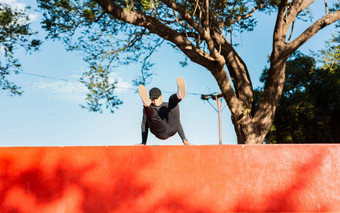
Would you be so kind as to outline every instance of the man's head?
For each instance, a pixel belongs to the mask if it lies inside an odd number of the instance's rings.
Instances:
[[[160,89],[159,89],[155,87],[153,88],[149,91],[149,96],[153,105],[156,106],[158,106],[162,104],[162,97],[163,97],[161,93]]]

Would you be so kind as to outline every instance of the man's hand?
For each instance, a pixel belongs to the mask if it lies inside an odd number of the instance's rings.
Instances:
[[[141,144],[136,144],[136,146],[143,146],[147,144],[139,143]]]
[[[185,139],[183,139],[183,144],[186,145],[192,145]]]

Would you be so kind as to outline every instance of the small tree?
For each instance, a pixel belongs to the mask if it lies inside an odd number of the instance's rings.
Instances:
[[[282,92],[285,79],[285,72],[286,62],[290,55],[325,26],[332,24],[340,19],[340,12],[338,3],[331,9],[326,8],[325,16],[315,21],[302,33],[291,41],[290,34],[293,30],[294,22],[300,17],[306,15],[308,8],[313,2],[312,0],[296,0],[292,1],[260,0],[249,1],[241,0],[228,1],[222,0],[133,0],[57,0],[53,1],[45,0],[38,0],[39,6],[44,12],[43,26],[49,33],[50,37],[63,39],[70,49],[79,49],[88,53],[86,59],[94,70],[99,68],[109,72],[108,68],[112,62],[127,63],[134,60],[143,62],[142,68],[147,68],[149,55],[165,40],[181,51],[192,61],[206,68],[215,78],[231,112],[237,138],[239,144],[262,144],[270,126]],[[254,28],[256,22],[253,16],[255,11],[264,11],[276,14],[276,23],[273,32],[273,39],[272,52],[270,56],[270,66],[262,95],[255,108],[253,87],[246,65],[233,46],[231,36],[233,31],[249,31]],[[99,97],[95,86],[108,79],[105,71],[97,80],[97,84],[89,84],[90,93],[88,99],[95,99],[89,107],[97,107]],[[111,102],[118,98],[110,93],[107,104],[108,107],[113,107],[120,102]],[[137,83],[144,83],[149,73],[146,69],[142,69],[141,79]],[[72,42],[71,37],[78,35],[76,42]],[[231,78],[228,78],[227,70]]]
[[[33,50],[37,50],[41,43],[38,39],[31,39],[35,33],[30,30],[29,23],[29,17],[26,12],[26,10],[11,8],[8,4],[0,3],[0,67],[0,89],[5,91],[9,91],[10,95],[20,95],[22,92],[18,86],[8,80],[6,77],[12,73],[17,73],[21,70],[21,65],[18,60],[14,55],[14,53],[19,47],[24,48],[27,52],[31,52]]]
[[[340,142],[340,134],[338,130],[340,123],[340,70],[339,61],[331,64],[325,62],[326,68],[317,68],[315,59],[297,52],[292,58],[287,61],[286,72],[286,79],[283,93],[278,106],[273,123],[266,137],[266,143],[301,143],[330,142]],[[266,79],[267,71],[266,69],[260,80]],[[329,58],[329,61],[335,61]]]

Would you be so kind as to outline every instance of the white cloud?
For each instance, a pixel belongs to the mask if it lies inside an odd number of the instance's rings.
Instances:
[[[4,46],[0,44],[0,53],[1,57],[4,57],[5,53],[5,46]],[[0,58],[0,60],[1,60],[1,59]]]
[[[126,82],[125,83],[122,79],[118,79],[118,82],[116,86],[117,87],[115,91],[118,93],[121,93],[126,91],[129,90],[133,89],[133,87],[130,83]]]
[[[116,93],[120,93],[125,92],[129,90],[131,90],[135,87],[132,84],[126,81],[121,77],[120,78],[121,74],[122,71],[117,71],[109,74],[109,83],[111,84],[117,81],[115,92]],[[82,76],[83,70],[87,68],[81,67],[71,71],[75,74],[70,75],[69,78],[76,79],[80,79]],[[124,69],[123,71],[125,71]]]
[[[0,0],[0,3],[9,5],[12,9],[23,10],[23,11],[26,10],[26,5],[27,7],[26,3],[22,2],[19,2],[18,0]],[[28,11],[29,21],[30,23],[35,21],[37,20],[39,15],[37,14],[39,13],[29,13]],[[27,22],[23,20],[22,20],[23,23]]]
[[[118,77],[116,73],[112,73],[110,76],[109,81],[111,83],[115,82],[116,79],[117,81],[115,92],[117,93],[121,93],[126,91],[129,90],[130,90],[134,87],[131,84],[123,80],[122,78]]]
[[[9,5],[10,7],[11,5],[11,8],[22,10],[24,10],[26,6],[24,3],[19,2],[16,0],[0,0],[0,3]]]
[[[45,94],[48,98],[66,101],[74,102],[79,103],[83,103],[85,98],[88,91],[84,84],[83,84],[78,81],[74,80],[66,81],[57,80],[53,81],[42,81],[33,83],[33,87],[39,91]],[[118,94],[125,92],[133,88],[131,84],[122,80],[122,78],[118,78],[110,77],[110,83],[114,82],[116,78],[118,81],[116,88],[114,92]],[[79,76],[75,75],[71,79],[79,79]]]
[[[79,103],[84,101],[85,97],[86,97],[87,89],[84,85],[79,82],[75,81],[53,81],[45,82],[47,81],[42,81],[33,84],[34,88],[38,89],[40,93],[41,92],[45,93],[49,98],[54,99],[62,100]]]
[[[29,22],[31,23],[37,20],[38,20],[39,14],[35,13],[34,14],[30,13],[28,14],[29,18]]]

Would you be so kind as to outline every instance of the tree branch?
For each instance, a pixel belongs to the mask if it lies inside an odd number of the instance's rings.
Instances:
[[[238,16],[236,19],[229,21],[228,20],[226,24],[228,25],[231,25],[241,20],[247,19],[248,18],[252,16],[255,11],[264,7],[266,5],[262,4],[259,4],[259,5],[253,8],[252,9],[250,12],[242,16]]]
[[[324,0],[325,8],[325,12],[327,16],[329,13],[328,7],[327,0]]]
[[[206,42],[211,56],[222,66],[226,63],[223,57],[218,53],[214,47],[214,43],[210,35],[210,28],[208,22],[209,24],[209,18],[207,23],[207,20],[203,20],[205,28],[200,27],[199,23],[197,23],[186,9],[180,5],[170,0],[162,0],[167,6],[175,10],[180,14],[183,19],[187,21],[187,23],[195,29],[202,37]],[[207,8],[207,11],[209,11],[209,8]],[[205,19],[206,17],[207,13],[206,15],[205,13]],[[209,15],[209,12],[205,12],[208,13]]]
[[[164,3],[170,8],[171,8],[179,13],[183,19],[199,33],[199,34],[204,35],[205,32],[203,28],[201,27],[200,27],[199,23],[197,23],[187,10],[181,6],[170,0],[160,0]]]
[[[291,54],[312,37],[319,31],[323,28],[339,20],[340,20],[340,10],[338,10],[334,12],[321,18],[315,22],[308,28],[299,36],[293,41],[287,45],[290,55]]]
[[[286,8],[285,19],[284,17],[285,22],[283,30],[286,34],[291,25],[295,20],[295,19],[299,13],[306,9],[310,4],[314,2],[314,0],[295,0],[293,2],[287,10]]]
[[[251,110],[253,106],[253,90],[251,81],[248,70],[245,63],[242,59],[237,53],[233,47],[218,31],[214,31],[213,34],[214,39],[216,48],[221,46],[221,54],[224,58],[232,81],[234,86],[235,91],[237,98],[241,101],[241,105],[245,106]]]
[[[173,43],[180,49],[193,61],[205,67],[215,66],[216,60],[210,57],[203,51],[198,49],[184,36],[183,36],[175,30],[164,24],[155,18],[144,14],[126,10],[115,3],[115,1],[109,0],[95,0],[103,9],[104,11],[118,19],[130,24],[137,26],[143,27],[147,29],[152,33],[154,33],[163,38]]]
[[[287,41],[290,42],[291,37],[293,33],[294,27],[294,23],[296,22],[292,22],[290,33],[290,34]]]
[[[289,0],[282,0],[278,8],[278,12],[276,21],[274,29],[273,40],[273,48],[271,57],[279,57],[280,49],[284,43],[286,34],[283,30],[283,26],[285,25],[285,19],[284,19],[286,8],[288,1]]]
[[[205,0],[205,15],[203,23],[204,28],[207,30],[210,28],[210,20],[209,22],[210,18],[209,11],[210,11],[209,6],[209,0]]]

